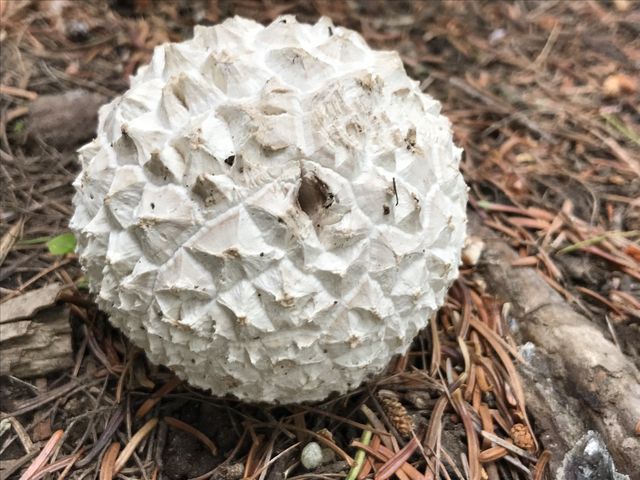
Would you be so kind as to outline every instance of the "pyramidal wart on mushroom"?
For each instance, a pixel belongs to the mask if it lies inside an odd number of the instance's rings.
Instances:
[[[344,393],[381,372],[394,355],[405,353],[414,337],[443,302],[448,288],[457,275],[465,231],[467,189],[458,168],[461,151],[453,142],[450,124],[436,100],[420,91],[418,83],[407,76],[397,52],[372,50],[357,32],[335,26],[325,17],[313,25],[298,23],[293,16],[282,16],[267,26],[237,16],[213,27],[196,27],[193,40],[157,46],[150,64],[139,69],[126,93],[101,108],[97,138],[79,150],[82,170],[75,182],[75,212],[70,223],[78,238],[78,253],[92,291],[111,322],[147,353],[152,362],[168,366],[194,386],[248,400],[284,403],[323,400],[333,392]]]

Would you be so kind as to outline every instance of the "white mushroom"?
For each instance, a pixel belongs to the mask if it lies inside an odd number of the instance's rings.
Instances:
[[[466,186],[458,169],[461,150],[454,145],[450,126],[437,101],[420,91],[417,83],[406,75],[397,52],[371,50],[359,34],[322,19],[314,25],[301,24],[285,15],[266,27],[238,16],[214,27],[196,27],[193,40],[157,46],[150,64],[140,69],[127,92],[101,109],[97,138],[79,151],[83,169],[76,181],[75,212],[71,224],[77,234],[80,259],[101,308],[134,343],[144,348],[153,362],[166,365],[195,386],[244,399],[282,403],[321,400],[333,392],[343,393],[382,371],[393,355],[404,353],[432,313],[443,303],[446,291],[457,275],[465,231]]]

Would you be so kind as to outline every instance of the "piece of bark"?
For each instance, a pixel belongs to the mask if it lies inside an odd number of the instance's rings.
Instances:
[[[525,392],[537,425],[545,425],[544,434],[561,448],[551,450],[552,455],[551,466],[553,471],[560,467],[566,448],[575,444],[581,425],[595,427],[601,434],[615,461],[619,471],[631,475],[631,479],[640,479],[638,456],[640,449],[640,438],[633,433],[640,416],[640,372],[614,343],[605,338],[603,331],[587,318],[577,313],[541,277],[535,269],[526,267],[513,268],[509,265],[518,257],[512,249],[492,232],[481,225],[476,216],[471,215],[470,230],[485,240],[486,245],[479,264],[479,270],[491,291],[512,304],[519,331],[517,335],[524,342],[533,342],[536,355],[542,359],[536,368],[535,362],[522,367],[525,379]]]
[[[29,291],[0,304],[0,324],[12,322],[33,316],[37,311],[55,304],[62,287],[60,284],[54,283],[41,288]]]
[[[69,322],[69,309],[65,306],[56,306],[39,312],[32,318],[0,325],[0,375],[12,375],[23,378],[46,375],[55,371],[72,367],[74,363],[73,358],[71,329]]]
[[[55,371],[73,366],[72,334],[69,322],[69,309],[65,306],[55,305],[56,299],[61,289],[60,285],[52,284],[12,299],[0,305],[0,375],[12,375],[24,378],[37,376],[41,377]]]
[[[95,137],[97,124],[99,107],[107,102],[108,98],[100,94],[81,89],[73,89],[62,94],[46,95],[41,96],[30,104],[26,125],[29,136],[43,140],[47,144],[59,149],[70,148],[75,148],[82,143]]]

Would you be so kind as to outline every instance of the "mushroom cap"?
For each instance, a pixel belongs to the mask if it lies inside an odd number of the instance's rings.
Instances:
[[[458,168],[461,150],[454,145],[449,121],[440,112],[440,105],[407,76],[397,52],[371,50],[359,34],[322,18],[314,25],[298,23],[292,16],[282,16],[266,27],[238,16],[213,27],[196,27],[193,40],[157,46],[150,64],[139,69],[128,91],[100,109],[98,137],[78,151],[83,168],[75,182],[75,212],[70,223],[78,238],[78,253],[90,286],[110,321],[146,352],[153,362],[166,365],[195,386],[247,400],[285,403],[322,400],[333,392],[344,393],[382,371],[394,355],[406,352],[416,334],[443,303],[447,289],[457,276],[465,230],[467,189]]]

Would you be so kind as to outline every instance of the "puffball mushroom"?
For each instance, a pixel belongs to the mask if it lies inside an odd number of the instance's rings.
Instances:
[[[76,180],[75,211],[71,223],[78,239],[78,253],[90,286],[112,323],[146,351],[151,361],[168,366],[194,386],[246,400],[285,403],[322,400],[333,392],[345,393],[383,370],[393,355],[405,353],[415,335],[442,304],[448,287],[456,277],[465,233],[466,186],[458,169],[461,150],[454,145],[449,121],[440,112],[440,105],[407,76],[397,52],[371,50],[359,34],[322,18],[314,25],[297,23],[294,17],[282,16],[266,27],[238,16],[213,27],[196,27],[193,40],[156,47],[150,64],[139,69],[128,91],[100,109],[98,137],[78,151],[83,169]]]

